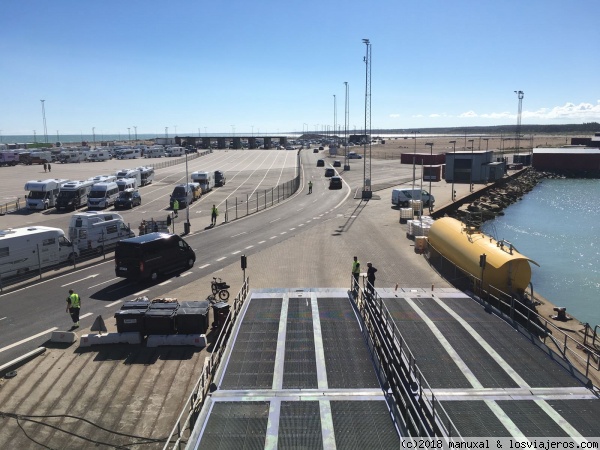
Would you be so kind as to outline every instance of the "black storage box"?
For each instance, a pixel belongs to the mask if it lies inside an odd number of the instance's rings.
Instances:
[[[121,310],[125,310],[134,309],[144,310],[148,309],[150,303],[148,300],[144,301],[138,301],[134,300],[134,301],[125,301],[121,307]]]
[[[173,317],[174,317],[174,310],[156,309],[149,308],[144,315],[144,328],[146,335],[158,335],[173,334],[175,333]]]
[[[187,301],[181,302],[180,307],[183,308],[204,308],[208,309],[210,306],[210,302],[207,300],[204,300],[200,301]]]
[[[229,313],[230,305],[225,302],[219,302],[212,305],[213,309],[214,321],[214,326],[217,328],[222,328]]]
[[[149,308],[151,310],[168,310],[172,311],[176,310],[179,306],[179,302],[151,302]]]
[[[118,333],[133,332],[137,332],[144,333],[144,318],[146,310],[144,309],[121,309],[115,313],[116,324]]]
[[[190,308],[180,307],[175,314],[175,325],[178,334],[206,334],[208,327],[208,308]]]

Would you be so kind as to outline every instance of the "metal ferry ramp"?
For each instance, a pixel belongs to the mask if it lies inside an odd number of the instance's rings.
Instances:
[[[581,440],[600,435],[600,403],[589,381],[542,344],[536,343],[459,290],[448,288],[429,291],[422,289],[377,289],[375,296],[368,296],[360,288],[356,300],[350,292],[340,289],[268,289],[252,291],[239,312],[202,407],[197,406],[191,435],[179,438],[191,449],[284,448],[399,448],[401,439],[440,437],[459,441],[469,437],[563,437]]]

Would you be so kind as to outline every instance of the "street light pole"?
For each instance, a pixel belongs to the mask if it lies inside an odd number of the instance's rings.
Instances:
[[[93,138],[94,148],[96,147],[95,136],[95,127],[92,127],[93,134]]]
[[[416,134],[421,133],[418,131],[413,131],[414,146],[413,161],[413,183],[412,188],[414,192],[415,187],[416,171],[416,146],[417,148]]]
[[[45,109],[45,100],[42,99],[41,102],[43,119],[44,133],[45,139],[45,143],[48,143],[47,126],[46,122]]]
[[[131,141],[131,138],[130,127],[126,128],[128,129],[128,142],[130,145]]]
[[[448,142],[453,144],[453,154],[452,175],[452,193],[451,197],[453,202],[455,201],[456,193],[454,188],[455,178],[455,170],[456,160],[455,156],[456,144],[456,140],[451,140],[453,141]]]
[[[165,127],[165,138],[168,139],[168,127]]]
[[[425,144],[426,146],[430,146],[430,165],[429,163],[430,170],[428,175],[429,181],[429,197],[428,203],[429,210],[430,214],[433,209],[433,205],[431,204],[432,188],[432,177],[431,170],[432,164],[431,166],[432,159],[433,161],[432,154],[433,142],[430,142]]]
[[[138,139],[137,132],[137,126],[134,126],[135,136],[135,138],[136,144]]]
[[[473,192],[473,187],[474,189],[473,182],[473,161],[474,155],[473,153],[474,141],[473,139],[469,139],[471,140],[467,141],[471,143],[471,152],[470,171],[470,192]]]

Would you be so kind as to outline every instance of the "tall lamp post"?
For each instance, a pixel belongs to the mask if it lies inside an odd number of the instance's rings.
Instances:
[[[168,139],[168,127],[165,127],[165,138]]]
[[[93,138],[94,148],[96,147],[95,136],[95,127],[92,127],[93,134]]]
[[[474,189],[473,182],[473,170],[474,160],[473,162],[474,155],[473,153],[474,141],[475,140],[471,139],[467,141],[471,143],[471,152],[470,171],[470,192],[473,192],[473,187]]]
[[[428,175],[429,181],[429,196],[428,205],[430,213],[433,209],[433,206],[431,202],[432,190],[432,176],[431,171]],[[426,146],[430,146],[430,169],[431,167],[431,161],[433,160],[432,155],[433,142],[430,142],[425,144]]]
[[[413,183],[412,188],[414,192],[415,187],[416,171],[416,148],[417,146],[416,135],[421,132],[417,131],[412,131],[413,135],[414,143],[413,164]]]
[[[41,102],[43,119],[44,133],[45,139],[45,143],[48,143],[47,126],[46,122],[45,107],[45,100],[42,99]]]
[[[131,142],[131,138],[130,127],[126,128],[128,129],[128,141],[130,145]]]
[[[456,144],[456,140],[453,140],[448,142],[453,144],[453,155],[452,176],[452,193],[451,197],[453,202],[455,201],[456,193],[454,188],[455,178],[455,170],[456,160],[455,156]]]
[[[135,136],[135,138],[136,144],[138,139],[137,132],[137,126],[134,126]]]

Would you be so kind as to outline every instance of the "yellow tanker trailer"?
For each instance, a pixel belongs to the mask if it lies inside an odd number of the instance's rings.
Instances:
[[[536,262],[519,253],[511,244],[506,244],[502,241],[497,241],[479,231],[468,230],[465,224],[453,218],[445,217],[437,220],[431,225],[428,240],[430,246],[441,255],[452,262],[462,270],[479,278],[481,277],[480,256],[485,254],[485,267],[483,273],[483,283],[484,287],[488,285],[508,294],[523,294],[530,283],[531,275],[531,268],[529,262],[539,265]]]

